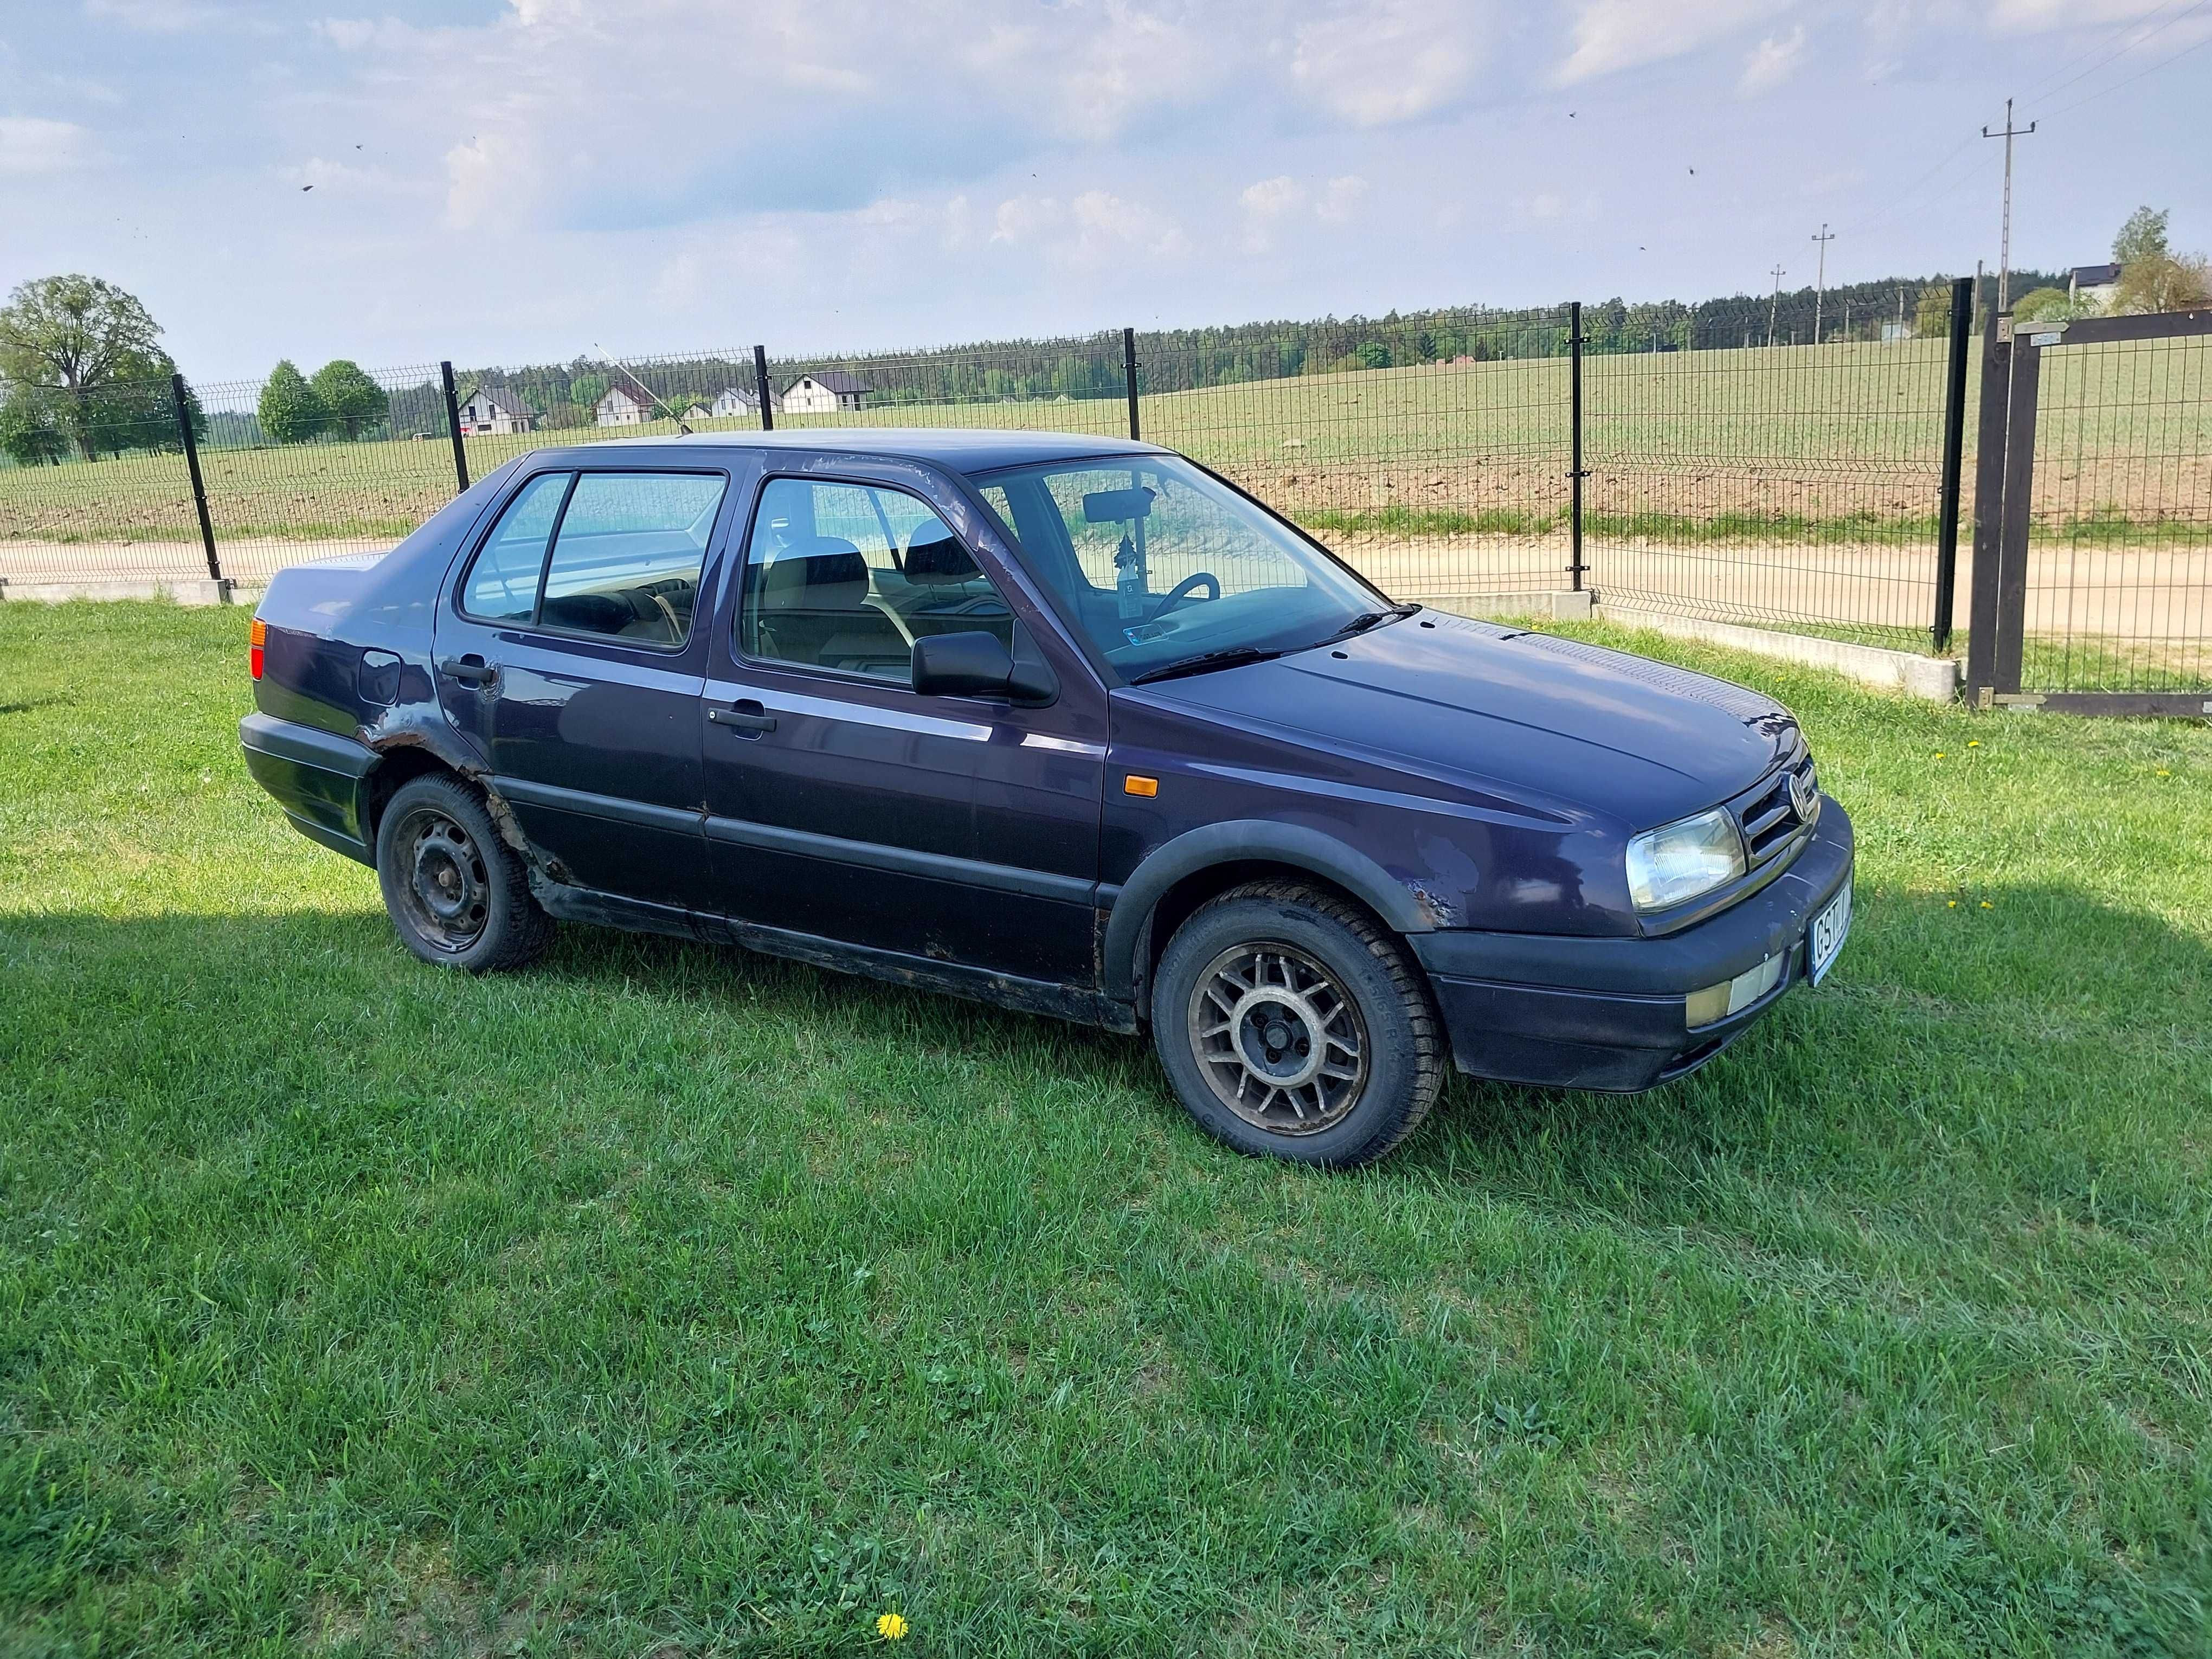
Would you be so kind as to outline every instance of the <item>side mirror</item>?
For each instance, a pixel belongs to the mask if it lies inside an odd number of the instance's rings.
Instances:
[[[1018,661],[994,633],[976,630],[922,636],[915,641],[912,649],[912,687],[917,694],[927,696],[1004,696],[1025,705],[1048,702],[1057,695],[1058,684],[1048,666],[1039,660]]]

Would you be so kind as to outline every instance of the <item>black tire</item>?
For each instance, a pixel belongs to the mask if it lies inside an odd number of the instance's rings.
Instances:
[[[551,940],[554,923],[532,897],[523,862],[500,837],[483,798],[474,788],[449,775],[430,775],[410,781],[396,792],[380,819],[376,846],[377,867],[383,898],[400,939],[410,951],[427,962],[478,974],[520,968],[538,956]]]
[[[1156,1050],[1176,1093],[1198,1122],[1218,1139],[1245,1152],[1340,1169],[1365,1164],[1389,1153],[1421,1123],[1440,1094],[1447,1061],[1441,1025],[1426,984],[1395,937],[1363,909],[1334,896],[1291,882],[1261,882],[1237,888],[1204,904],[1181,926],[1163,953],[1153,983],[1151,1018]]]

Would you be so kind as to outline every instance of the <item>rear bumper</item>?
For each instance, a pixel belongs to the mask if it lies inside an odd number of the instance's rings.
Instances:
[[[355,739],[301,723],[257,713],[240,720],[240,737],[249,773],[278,801],[296,829],[316,842],[371,866],[375,857],[365,835],[361,781],[377,760],[376,753]]]
[[[1460,1069],[1474,1076],[1540,1085],[1632,1093],[1686,1074],[1716,1055],[1807,976],[1810,922],[1852,879],[1855,841],[1848,816],[1826,797],[1815,833],[1788,871],[1750,898],[1696,926],[1662,938],[1580,938],[1444,930],[1411,936],[1407,941],[1430,975]],[[1772,990],[1726,1019],[1692,1029],[1686,1023],[1685,995],[1748,972],[1778,953],[1784,956],[1781,975]]]

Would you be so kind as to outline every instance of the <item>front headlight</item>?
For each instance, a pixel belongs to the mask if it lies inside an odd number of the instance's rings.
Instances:
[[[1717,808],[1638,836],[1629,842],[1626,853],[1627,880],[1632,900],[1639,910],[1652,911],[1672,908],[1741,876],[1747,866],[1742,841],[1732,817],[1724,809]]]

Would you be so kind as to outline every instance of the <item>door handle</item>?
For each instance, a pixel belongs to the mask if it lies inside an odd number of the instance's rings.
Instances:
[[[465,685],[484,687],[496,681],[499,667],[477,653],[468,653],[459,657],[447,659],[439,665],[441,672]]]
[[[774,731],[776,727],[776,720],[764,712],[763,706],[757,701],[746,700],[730,708],[710,708],[707,713],[709,721],[755,735]]]

